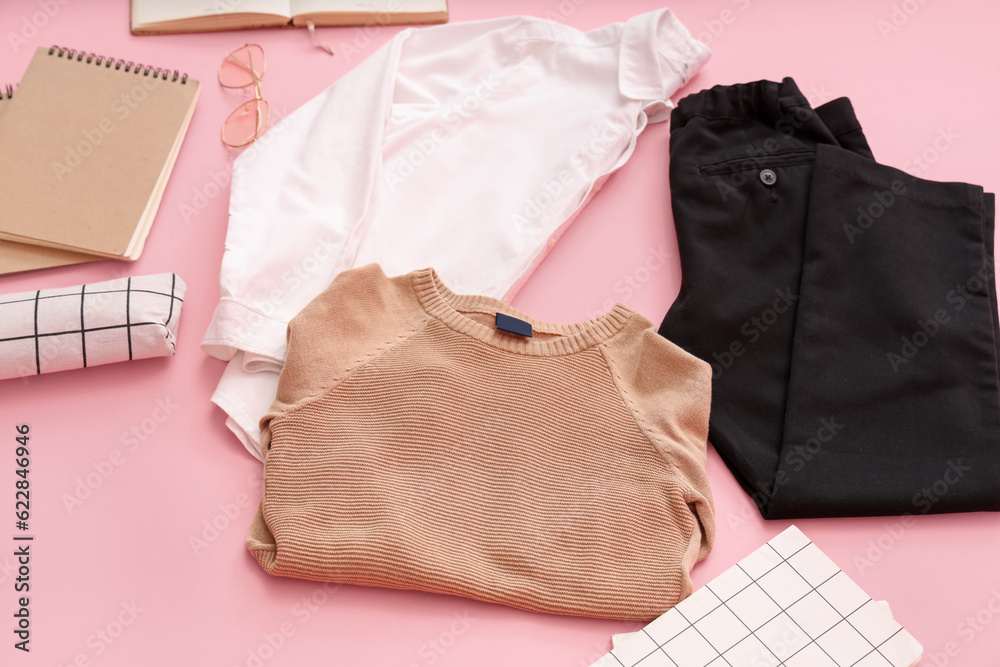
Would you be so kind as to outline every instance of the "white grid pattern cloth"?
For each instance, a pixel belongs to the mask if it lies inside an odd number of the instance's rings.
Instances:
[[[0,379],[12,378],[143,358],[173,355],[181,308],[186,287],[183,281],[172,272],[152,275],[124,278],[72,287],[40,290],[0,296]]]

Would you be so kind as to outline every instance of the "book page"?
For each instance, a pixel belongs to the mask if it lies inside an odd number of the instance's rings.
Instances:
[[[290,9],[292,17],[308,14],[331,12],[354,13],[362,14],[369,13],[394,13],[403,14],[437,12],[446,10],[446,0],[289,0]]]
[[[132,20],[134,25],[142,26],[164,22],[195,18],[218,16],[230,14],[259,13],[277,15],[291,19],[291,0],[132,0]]]

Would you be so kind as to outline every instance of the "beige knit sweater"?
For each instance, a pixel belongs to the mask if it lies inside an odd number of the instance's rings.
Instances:
[[[248,536],[248,548],[268,573],[309,579],[456,594],[537,611],[646,621],[661,614],[691,592],[690,568],[710,551],[714,535],[714,513],[705,468],[711,367],[660,337],[647,319],[620,304],[598,320],[563,326],[534,321],[493,298],[452,294],[431,268],[388,279],[376,264],[344,272],[290,323],[288,355],[275,404],[262,421],[265,460],[263,497]],[[531,322],[535,336],[526,339],[494,328],[497,311]]]

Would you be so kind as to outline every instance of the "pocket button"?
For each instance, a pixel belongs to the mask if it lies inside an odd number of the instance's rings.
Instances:
[[[777,175],[773,170],[769,169],[762,169],[759,174],[759,178],[762,183],[768,186],[774,185],[777,181]]]

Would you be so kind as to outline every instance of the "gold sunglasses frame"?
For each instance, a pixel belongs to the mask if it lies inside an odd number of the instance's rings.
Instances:
[[[242,103],[228,115],[222,125],[221,136],[222,142],[227,146],[234,148],[240,148],[249,145],[261,137],[268,130],[270,117],[269,104],[261,92],[261,83],[266,70],[266,58],[262,47],[257,44],[247,43],[227,55],[219,69],[219,82],[224,88],[235,89],[243,89],[253,86],[255,98]],[[256,120],[254,134],[238,142],[227,140],[226,129],[238,114],[250,112],[250,105],[254,105],[256,109]],[[250,72],[251,79],[249,83],[241,85],[227,85],[223,78],[223,69],[230,61]],[[255,68],[254,63],[253,46],[260,50],[261,70],[259,76]],[[248,63],[239,57],[245,49]],[[264,114],[261,112],[262,105]]]

